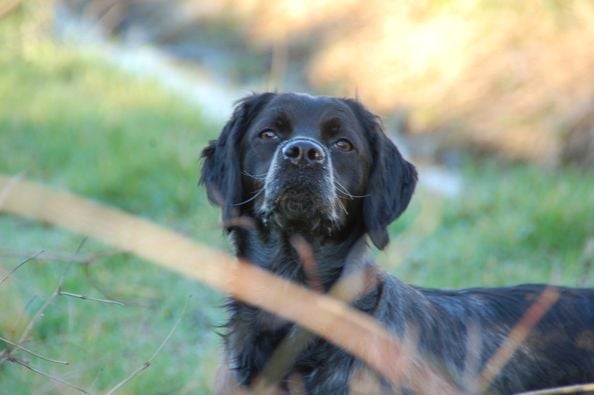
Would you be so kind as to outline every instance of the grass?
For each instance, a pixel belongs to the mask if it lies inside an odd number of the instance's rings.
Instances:
[[[396,238],[384,263],[401,262],[391,269],[408,281],[436,287],[456,287],[509,285],[524,282],[545,282],[574,286],[594,286],[594,274],[591,270],[593,256],[587,246],[594,242],[594,176],[580,169],[545,170],[527,165],[506,165],[488,161],[468,163],[462,169],[464,183],[462,195],[453,200],[439,200],[427,194],[419,194],[409,215],[416,216],[409,227]],[[397,259],[403,249],[407,252],[405,259]]]
[[[45,41],[11,47],[7,31],[2,31],[5,47],[0,52],[0,172],[12,174],[25,172],[26,176],[144,216],[210,244],[224,245],[218,225],[218,213],[207,205],[204,195],[196,187],[199,150],[218,132],[212,125],[204,122],[199,111],[178,98],[165,93],[154,83],[119,73],[98,61]],[[208,393],[218,358],[218,338],[212,327],[224,321],[221,310],[216,308],[223,298],[205,287],[127,255],[119,255],[87,265],[73,265],[65,278],[64,290],[100,298],[108,297],[125,302],[126,306],[109,305],[60,296],[48,309],[33,331],[28,346],[45,355],[69,361],[69,367],[33,360],[33,366],[94,391],[104,391],[115,385],[149,358],[173,325],[187,298],[191,297],[185,317],[174,335],[149,369],[125,386],[121,393]],[[65,262],[36,260],[26,264],[0,287],[0,309],[0,335],[12,339],[18,338],[24,326],[55,288],[66,266]],[[17,218],[2,216],[0,220],[0,279],[22,259],[11,255],[45,250],[47,256],[57,253],[74,255],[82,237]],[[3,393],[17,394],[71,392],[64,387],[13,364],[4,363],[0,368],[0,387]],[[84,256],[109,248],[89,240],[78,254]]]
[[[156,83],[120,73],[97,60],[44,40],[13,45],[10,26],[0,24],[0,98],[0,172],[12,174],[25,172],[26,176],[141,215],[209,244],[224,248],[225,243],[218,227],[218,212],[207,204],[203,191],[196,188],[199,151],[221,126],[205,122],[199,111],[160,89]],[[547,170],[527,166],[470,160],[461,168],[465,188],[462,196],[448,201],[421,190],[405,216],[392,226],[393,241],[386,254],[377,258],[385,267],[407,281],[426,286],[447,287],[513,284],[523,282],[552,282],[560,284],[594,286],[585,245],[594,238],[594,175],[577,169]],[[203,286],[124,254],[99,259],[88,265],[73,264],[65,276],[64,290],[89,296],[122,300],[125,306],[103,304],[61,296],[52,303],[31,334],[27,347],[50,357],[71,362],[63,367],[16,352],[36,367],[95,392],[110,389],[148,359],[168,333],[191,295],[184,320],[149,368],[125,386],[120,393],[209,393],[220,350],[214,326],[225,320],[219,305],[223,297]],[[55,259],[43,260],[56,254],[75,255],[82,237],[15,217],[0,216],[0,279],[30,253],[45,249],[40,258],[26,264],[0,286],[0,336],[17,340],[23,328],[55,288],[68,263]],[[9,394],[47,394],[76,392],[12,363],[0,364],[0,389]],[[89,239],[77,254],[82,257],[110,249]]]

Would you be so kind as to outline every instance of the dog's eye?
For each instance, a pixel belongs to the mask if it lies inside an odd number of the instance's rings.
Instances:
[[[351,142],[348,140],[343,138],[338,140],[333,145],[339,150],[343,152],[348,152],[353,150],[353,146]]]
[[[259,138],[263,140],[273,140],[278,139],[278,136],[273,130],[267,129],[259,133]]]

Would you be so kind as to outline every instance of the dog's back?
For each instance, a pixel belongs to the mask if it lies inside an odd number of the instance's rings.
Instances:
[[[496,288],[476,288],[453,291],[436,290],[406,286],[392,277],[385,286],[383,303],[375,312],[376,316],[401,335],[407,333],[417,337],[418,350],[448,373],[453,380],[470,392],[476,392],[485,380],[491,381],[489,388],[496,393],[508,393],[580,383],[594,382],[594,288],[584,289],[538,285],[524,285]]]

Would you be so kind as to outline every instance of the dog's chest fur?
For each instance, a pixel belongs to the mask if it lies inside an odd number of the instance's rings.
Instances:
[[[356,360],[350,355],[319,337],[312,336],[302,329],[280,317],[244,303],[231,299],[227,304],[229,315],[225,344],[229,357],[230,368],[235,371],[240,384],[248,386],[254,384],[254,380],[260,377],[268,362],[284,339],[299,344],[288,372],[281,380],[281,388],[286,385],[286,381],[298,376],[308,393],[348,393],[349,376]],[[231,237],[239,257],[244,258],[280,276],[307,286],[308,279],[299,256],[291,245],[291,241],[280,234],[265,234],[236,230]],[[316,253],[316,245],[312,246],[316,261],[324,262],[323,270],[317,270],[317,279],[326,293],[345,270],[354,270],[349,264],[361,266],[368,262],[363,257],[367,249],[365,241],[353,237],[348,243],[341,243],[334,248],[323,248],[324,254]],[[352,305],[363,312],[372,313],[380,297],[381,287],[376,286],[356,300]]]
[[[357,361],[350,355],[319,337],[312,336],[301,328],[279,317],[256,308],[236,301],[230,301],[228,305],[231,314],[228,326],[228,333],[225,340],[227,349],[230,355],[230,367],[235,371],[240,384],[247,386],[253,385],[255,379],[260,378],[278,347],[286,339],[297,347],[297,355],[289,356],[295,360],[289,362],[290,370],[281,379],[279,387],[285,390],[288,380],[299,379],[309,394],[347,393],[353,366]],[[355,307],[361,309],[369,309],[378,299],[377,292],[365,296],[355,303]]]

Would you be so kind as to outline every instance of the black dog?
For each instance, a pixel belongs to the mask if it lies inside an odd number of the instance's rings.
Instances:
[[[414,191],[417,175],[414,166],[405,160],[384,133],[378,118],[355,100],[294,94],[263,93],[241,99],[219,138],[204,149],[201,182],[206,186],[210,200],[222,206],[224,223],[231,236],[237,255],[283,277],[307,286],[308,276],[293,242],[296,235],[308,243],[318,264],[317,274],[321,287],[327,291],[347,270],[372,265],[366,244],[368,239],[381,250],[389,243],[387,226],[405,210]],[[403,336],[407,328],[415,328],[418,351],[435,361],[453,386],[463,392],[475,392],[477,387],[469,387],[464,378],[467,367],[469,338],[475,333],[476,373],[490,368],[486,364],[505,341],[510,332],[545,289],[545,285],[523,285],[514,287],[444,291],[407,286],[395,278],[380,272],[378,282],[352,303],[355,307],[371,315],[398,336]],[[514,352],[511,358],[495,375],[486,392],[503,394],[571,384],[594,382],[594,289],[577,289],[554,287],[560,297]],[[283,338],[295,329],[295,325],[249,305],[231,299],[228,305],[230,314],[225,341],[226,365],[220,381],[234,380],[245,388],[252,385]],[[307,394],[349,394],[351,379],[363,363],[320,338],[312,337],[299,352],[279,386],[281,391],[289,391],[287,382],[291,374],[299,374]],[[379,378],[382,393],[400,391]],[[229,383],[218,383],[221,392],[229,391]]]

